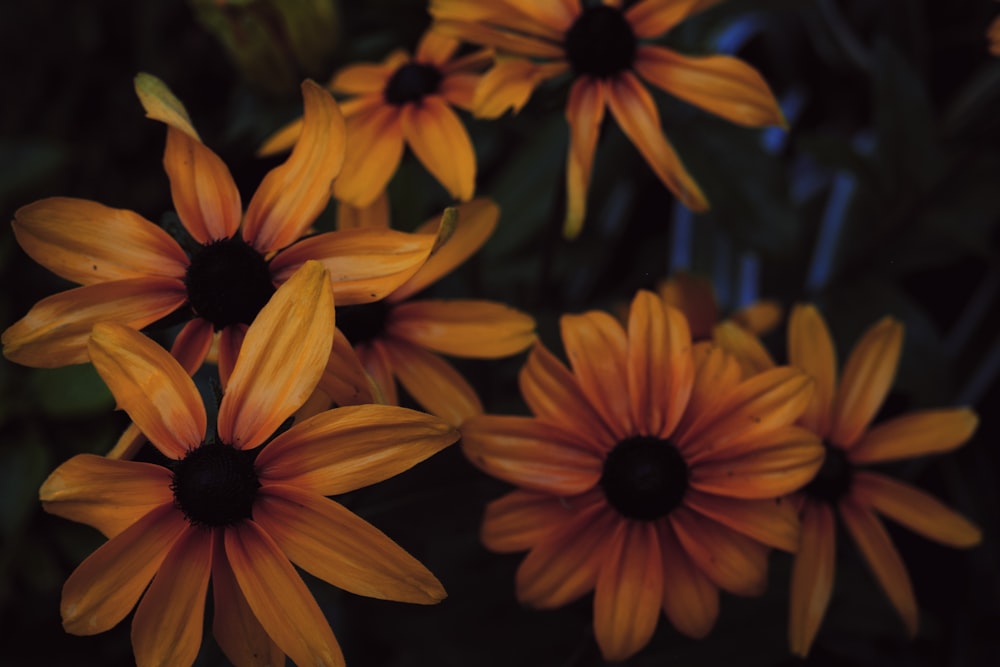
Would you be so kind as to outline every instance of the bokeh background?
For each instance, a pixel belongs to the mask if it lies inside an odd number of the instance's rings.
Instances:
[[[705,641],[688,640],[662,620],[652,643],[627,665],[776,665],[983,666],[1000,664],[1000,501],[1000,224],[1000,60],[988,55],[985,31],[1000,5],[984,0],[729,0],[668,34],[668,44],[689,53],[733,52],[760,68],[792,123],[789,133],[741,129],[663,95],[657,96],[665,129],[713,203],[712,213],[694,217],[679,207],[612,122],[601,135],[584,234],[572,243],[561,238],[565,149],[564,87],[543,88],[519,115],[488,123],[465,117],[479,156],[478,192],[498,200],[502,212],[498,231],[481,253],[436,288],[441,296],[473,295],[504,301],[536,316],[542,341],[557,349],[559,313],[616,307],[678,269],[708,276],[727,311],[763,295],[783,302],[816,301],[828,318],[842,356],[868,324],[889,313],[906,323],[905,356],[883,417],[919,407],[971,404],[982,416],[978,434],[955,454],[886,467],[893,474],[934,493],[983,526],[983,545],[968,551],[948,550],[890,524],[889,529],[908,566],[921,610],[921,634],[912,642],[843,533],[834,598],[809,660],[792,659],[785,646],[790,556],[774,553],[769,590],[759,599],[723,595],[720,621]],[[229,165],[246,202],[273,161],[253,157],[261,139],[300,113],[299,80],[307,75],[324,82],[340,65],[381,58],[397,46],[412,49],[429,22],[423,0],[340,2],[337,13],[290,30],[283,12],[306,10],[314,1],[12,0],[0,6],[0,219],[11,220],[17,207],[50,195],[88,198],[170,224],[172,207],[162,164],[164,126],[145,119],[131,85],[139,70],[161,77],[185,103],[203,139]],[[456,446],[401,476],[340,499],[412,552],[440,578],[451,596],[433,608],[358,598],[309,579],[352,666],[523,665],[570,667],[602,664],[591,633],[591,597],[556,611],[526,610],[513,597],[513,576],[521,555],[492,555],[477,542],[482,507],[507,488],[470,467]],[[36,371],[1,360],[0,365],[0,665],[130,665],[129,620],[99,637],[70,637],[59,626],[59,591],[68,573],[103,540],[96,531],[41,512],[36,489],[54,467],[78,452],[106,453],[126,422],[96,374],[86,366]],[[0,230],[0,326],[7,327],[42,297],[68,286],[23,255],[6,224]],[[408,155],[390,188],[394,223],[409,229],[449,203],[443,189]],[[515,386],[522,357],[460,364],[492,413],[525,412]],[[208,632],[198,666],[227,664]],[[781,331],[766,339],[777,358],[785,359]],[[332,206],[318,227],[333,228]]]

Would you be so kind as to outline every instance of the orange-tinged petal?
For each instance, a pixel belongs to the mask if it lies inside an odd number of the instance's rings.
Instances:
[[[328,496],[344,493],[387,479],[408,469],[456,441],[459,433],[436,417],[405,408],[382,405],[360,405],[337,408],[323,413],[297,424],[274,439],[255,460],[262,483],[288,484],[303,490]]]
[[[137,331],[119,324],[103,323],[95,326],[89,344],[89,353],[94,366],[113,394],[118,404],[139,427],[145,436],[165,455],[174,459],[183,458],[189,450],[198,446],[205,439],[207,419],[202,399],[190,376],[167,351]]]
[[[298,665],[334,666],[343,667],[344,660],[338,644],[322,612],[308,589],[289,561],[272,539],[255,522],[247,520],[225,530],[225,553],[240,589],[253,613],[274,643]]]
[[[135,605],[173,544],[189,526],[181,513],[170,503],[153,509],[134,524],[104,544],[81,563],[67,579],[62,590],[61,611],[64,629],[74,635],[92,635],[108,630],[125,618]]]
[[[719,606],[718,588],[693,562],[679,542],[669,522],[660,522],[660,543],[663,560],[663,607],[667,616],[678,631],[692,638],[703,638],[710,632],[718,616]]]
[[[345,202],[337,202],[337,219],[336,224],[338,230],[351,229],[388,229],[390,226],[388,193],[384,192],[366,207],[357,207]]]
[[[185,324],[174,340],[170,352],[173,356],[189,375],[193,375],[202,366],[210,351],[214,334],[212,324],[203,318],[195,318]]]
[[[611,661],[625,660],[641,650],[650,640],[655,630],[662,602],[664,573],[660,546],[655,524],[647,521],[626,521],[619,524],[620,537],[609,538],[616,546],[610,549],[596,581],[594,601],[594,627],[596,640],[604,658]]]
[[[493,47],[502,52],[522,56],[546,59],[557,59],[565,56],[563,47],[549,39],[557,40],[561,37],[556,30],[539,23],[522,22],[520,26],[536,34],[526,32],[520,34],[482,23],[473,23],[460,20],[442,19],[434,22],[434,29],[446,35],[452,36],[474,44]],[[497,8],[503,11],[509,8],[500,4]],[[510,16],[512,20],[516,21],[516,17]]]
[[[386,333],[390,336],[442,354],[468,358],[498,358],[518,353],[530,346],[535,338],[535,322],[531,316],[503,304],[489,301],[471,299],[429,300],[403,302],[393,307],[386,323]]]
[[[669,515],[670,522],[682,547],[694,563],[718,586],[737,595],[759,595],[765,590],[767,577],[767,547],[706,517],[697,514],[681,506]]]
[[[152,75],[142,72],[134,77],[134,89],[148,117],[162,122],[171,127],[175,127],[193,138],[198,139],[198,135],[183,104],[172,92],[163,81]]]
[[[213,635],[227,658],[235,665],[253,667],[274,667],[285,663],[285,655],[270,638],[249,606],[236,580],[225,554],[224,531],[216,531],[211,577],[214,603],[213,624]]]
[[[382,193],[398,167],[403,154],[404,144],[403,132],[399,109],[394,106],[382,105],[350,116],[346,122],[347,132],[343,169],[333,185],[334,196],[355,206],[362,207],[366,206]]]
[[[353,95],[381,94],[397,68],[385,64],[371,63],[360,63],[347,66],[340,70],[331,78],[329,86],[334,92]]]
[[[789,318],[788,329],[788,358],[789,364],[802,370],[810,375],[815,381],[814,393],[803,415],[799,418],[799,422],[822,437],[828,437],[832,424],[832,412],[837,382],[837,366],[836,351],[829,331],[819,311],[811,303],[795,306]]]
[[[483,415],[469,419],[462,427],[462,449],[472,463],[489,474],[521,487],[561,495],[572,495],[589,490],[597,484],[602,474],[603,460],[596,454],[577,443],[571,434],[566,433],[557,428],[530,418],[509,416]]]
[[[714,328],[712,334],[713,342],[732,353],[740,363],[743,377],[747,378],[775,367],[775,362],[761,341],[756,335],[741,327],[732,321],[723,321]]]
[[[881,587],[901,617],[908,633],[911,637],[915,635],[918,627],[918,610],[912,586],[905,564],[881,522],[871,509],[859,505],[849,498],[839,504],[840,514],[847,529]]]
[[[680,311],[671,307],[665,307],[661,299],[652,292],[643,290],[638,292],[631,305],[628,323],[628,354],[627,380],[631,398],[633,423],[640,433],[665,437],[672,434],[686,408],[693,386],[694,366],[691,354],[691,338],[686,320]]]
[[[401,122],[405,140],[419,160],[445,188],[453,198],[463,201],[471,200],[475,189],[476,163],[475,152],[468,134],[461,121],[444,99],[438,96],[427,96],[418,104],[407,104],[402,107]]]
[[[627,382],[627,363],[628,345],[626,333],[619,322],[606,312],[591,311],[580,315],[564,315],[560,320],[560,328],[566,354],[581,390],[619,440],[633,433],[633,428]]]
[[[610,109],[622,130],[643,156],[661,181],[672,191],[685,206],[695,212],[703,212],[710,206],[700,188],[688,172],[663,134],[657,109],[650,94],[632,73],[626,71],[614,78],[608,87],[607,98]]]
[[[392,342],[375,339],[365,344],[358,345],[356,349],[358,357],[374,388],[373,393],[378,400],[372,401],[389,405],[399,405],[399,400],[396,379],[387,347]]]
[[[436,238],[429,234],[412,234],[392,230],[352,229],[320,234],[301,241],[277,255],[271,262],[272,277],[279,283],[286,279],[304,262],[312,259],[321,262],[327,270],[338,306],[368,303],[384,298],[413,276],[430,253]]]
[[[492,234],[498,221],[500,212],[496,203],[487,198],[481,197],[454,207],[457,217],[453,231],[444,243],[440,245],[420,268],[408,281],[389,296],[388,300],[392,302],[400,302],[421,291],[452,271],[462,264],[481,248]],[[445,215],[433,218],[419,228],[418,232],[436,235],[445,219]]]
[[[581,509],[582,497],[567,498],[557,497],[548,494],[518,489],[487,504],[480,533],[480,537],[485,547],[495,552],[508,553],[531,549],[574,516]]]
[[[550,352],[537,341],[519,375],[520,390],[526,403],[539,420],[553,425],[575,437],[580,445],[602,455],[618,439],[608,428],[580,388],[573,374]]]
[[[499,3],[484,3],[477,0],[431,0],[429,11],[433,18],[440,20],[449,19],[492,24],[496,26],[517,32],[546,37],[554,41],[559,41],[562,29],[558,27],[560,14],[573,17],[580,12],[579,0],[551,0],[539,3],[528,0],[517,0]],[[439,28],[439,23],[435,23],[435,28]]]
[[[703,492],[690,487],[684,497],[684,503],[693,510],[764,544],[791,552],[797,551],[800,537],[800,526],[797,513],[792,503],[781,497],[755,500],[735,499]]]
[[[581,76],[575,80],[570,90],[566,108],[566,116],[570,129],[570,138],[567,160],[567,201],[563,232],[565,237],[571,239],[577,237],[582,228],[586,212],[587,194],[590,182],[594,156],[605,109],[606,99],[606,87],[603,79]]]
[[[729,318],[740,326],[757,335],[767,334],[777,327],[781,320],[784,311],[778,302],[771,300],[760,300],[752,303],[734,312]]]
[[[303,128],[304,119],[301,117],[288,123],[266,139],[257,151],[257,157],[268,157],[291,150],[295,145],[301,135]]]
[[[836,533],[832,508],[825,503],[807,500],[802,512],[802,530],[801,545],[794,561],[791,584],[788,637],[791,652],[804,658],[808,653],[827,609],[833,588],[836,560]]]
[[[111,538],[121,533],[156,507],[172,503],[173,495],[170,487],[172,476],[166,467],[151,464],[116,460],[89,454],[80,454],[70,459],[54,470],[40,487],[39,496],[45,511],[70,520],[87,524],[102,532],[106,537]]]
[[[32,259],[59,276],[82,285],[86,285],[109,281],[154,276],[183,279],[189,261],[180,246],[163,230],[141,216],[128,210],[111,208],[93,201],[53,196],[22,207],[16,213],[11,225],[18,243]]]
[[[774,126],[787,127],[787,123],[774,95],[758,71],[745,62],[731,56],[715,55],[692,57],[658,46],[647,45],[638,47],[634,66],[639,75],[668,93],[732,122],[749,127]]]
[[[219,334],[217,346],[217,362],[220,382],[222,387],[228,387],[230,379],[249,327],[242,323],[236,323],[225,327]]]
[[[621,517],[601,503],[596,503],[584,509],[548,535],[532,549],[518,567],[515,577],[516,596],[520,602],[541,609],[552,609],[571,602],[585,594],[594,587],[601,567],[611,547],[608,541]]]
[[[334,341],[329,358],[318,385],[319,389],[326,393],[335,404],[343,406],[379,402],[372,386],[373,381],[366,372],[357,354],[343,334],[338,329],[334,336]]]
[[[467,419],[483,412],[483,407],[474,389],[457,370],[446,361],[433,353],[401,341],[393,341],[385,346],[393,372],[407,392],[424,409],[457,428]]]
[[[136,424],[131,422],[105,457],[115,460],[132,460],[144,444],[148,441]]]
[[[981,542],[982,531],[974,524],[930,495],[921,490],[878,473],[860,470],[854,473],[851,497],[858,505],[867,506],[929,539],[949,546],[969,548]]]
[[[499,117],[509,110],[516,114],[521,110],[528,101],[537,86],[546,78],[553,75],[551,66],[546,66],[521,58],[501,58],[496,64],[480,77],[472,98],[472,111],[479,118],[494,119]]]
[[[429,29],[422,36],[416,48],[414,60],[418,62],[438,66],[442,66],[449,60],[459,47],[460,41],[454,38]]]
[[[681,310],[687,318],[693,339],[698,340],[709,338],[715,325],[719,320],[719,311],[713,286],[710,280],[701,276],[680,272],[663,281],[658,287],[658,293],[666,303]]]
[[[27,314],[2,333],[3,353],[11,361],[32,367],[53,368],[88,362],[87,342],[93,327],[98,322],[119,322],[135,329],[140,329],[175,311],[185,303],[187,296],[183,283],[174,278],[137,278],[84,286],[56,294],[39,301]]]
[[[690,16],[706,9],[720,0],[646,0],[634,4],[625,12],[625,16],[637,37],[644,38],[658,37],[677,25]]]
[[[693,427],[702,428],[717,412],[719,407],[739,384],[742,376],[742,370],[734,355],[716,345],[703,342],[693,345],[692,352],[695,367],[694,380],[686,411],[679,426],[672,436],[675,442],[682,451],[686,451],[691,442],[688,435]]]
[[[880,463],[951,451],[964,443],[972,436],[978,425],[978,418],[975,412],[967,408],[947,408],[917,411],[879,423],[866,432],[858,443],[849,450],[849,459],[855,463]]]
[[[201,647],[203,621],[206,595],[212,564],[213,530],[205,528],[193,528],[185,531],[169,551],[148,589],[137,607],[131,630],[132,645],[137,665],[188,665],[193,663]]]
[[[880,408],[894,380],[903,342],[903,325],[887,316],[867,331],[855,345],[844,367],[834,403],[830,441],[842,447],[849,448],[856,444]]]
[[[218,431],[221,440],[241,449],[250,449],[264,442],[292,413],[306,401],[317,385],[330,354],[334,333],[334,304],[327,273],[319,263],[308,262],[278,289],[254,320],[247,333],[219,408]]]
[[[331,184],[342,168],[345,151],[345,123],[338,106],[329,93],[312,81],[306,80],[302,85],[304,104],[304,117],[302,133],[287,161],[270,171],[263,180],[249,203],[242,230],[243,237],[257,250],[263,254],[286,247],[303,236],[311,224],[329,203]]]
[[[301,568],[337,587],[359,595],[382,599],[433,605],[446,597],[445,590],[430,571],[383,533],[333,500],[286,485],[269,484],[262,487],[253,511],[254,519],[261,528],[270,535],[288,558]]]
[[[469,72],[457,72],[446,74],[439,85],[438,92],[449,104],[469,112],[473,111],[474,107],[475,93],[482,76],[481,74]]]

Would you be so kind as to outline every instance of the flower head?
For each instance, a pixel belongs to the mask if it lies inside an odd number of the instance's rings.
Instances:
[[[565,113],[570,126],[570,144],[567,162],[567,208],[564,233],[574,238],[582,228],[595,149],[605,109],[609,109],[624,133],[638,149],[660,180],[687,206],[696,212],[708,209],[707,200],[663,134],[656,105],[640,78],[686,101],[733,122],[749,126],[785,125],[785,120],[769,88],[757,71],[742,61],[726,56],[690,57],[645,41],[660,37],[688,17],[715,3],[711,0],[640,0],[625,9],[621,0],[584,5],[580,0],[502,0],[486,3],[464,0],[432,0],[430,10],[437,30],[472,43],[496,47],[499,61],[483,78],[475,93],[474,113],[495,118],[509,108],[520,110],[540,82],[567,73],[573,78]]]
[[[596,311],[561,318],[562,339],[572,369],[568,369],[540,344],[535,346],[520,376],[521,391],[534,417],[484,415],[471,418],[462,427],[464,452],[477,467],[520,488],[488,505],[482,529],[483,542],[492,550],[503,552],[530,551],[516,573],[516,592],[520,601],[542,609],[560,606],[594,589],[594,630],[604,658],[621,661],[641,649],[653,635],[661,608],[676,628],[689,636],[702,637],[712,629],[718,612],[718,588],[744,595],[761,593],[766,585],[766,555],[770,546],[794,551],[798,542],[798,525],[793,507],[777,498],[803,486],[819,468],[823,451],[817,438],[805,429],[791,425],[808,403],[812,383],[802,372],[782,367],[741,382],[739,365],[731,355],[707,343],[692,345],[685,316],[650,292],[639,292],[631,307],[626,329],[610,315]]]
[[[446,594],[434,576],[388,537],[328,497],[394,476],[458,439],[456,431],[434,417],[397,407],[373,405],[339,408],[316,415],[273,436],[316,387],[335,334],[331,282],[318,262],[308,262],[278,289],[248,331],[220,405],[216,428],[207,431],[206,412],[191,378],[167,352],[128,326],[109,323],[96,325],[89,344],[92,361],[122,407],[169,462],[169,467],[79,454],[55,470],[39,490],[46,511],[94,526],[110,538],[72,573],[64,585],[61,609],[65,629],[73,634],[92,635],[115,626],[136,606],[131,638],[138,665],[192,664],[200,648],[205,596],[211,579],[215,604],[213,635],[234,664],[283,663],[285,653],[299,665],[343,665],[343,658],[333,633],[292,563],[334,585],[361,595],[427,604],[441,600]]]

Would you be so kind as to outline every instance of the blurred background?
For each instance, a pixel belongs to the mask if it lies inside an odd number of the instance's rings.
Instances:
[[[921,610],[921,632],[914,642],[843,533],[832,605],[808,660],[792,659],[786,648],[789,555],[773,553],[769,590],[757,600],[723,594],[719,623],[705,641],[687,640],[662,619],[651,644],[627,665],[1000,665],[1000,501],[1000,59],[989,56],[985,33],[1000,6],[986,0],[731,0],[695,17],[668,34],[665,43],[686,53],[731,52],[759,67],[783,105],[791,131],[745,130],[657,92],[664,129],[714,205],[709,215],[693,216],[679,206],[612,122],[601,135],[584,233],[573,243],[561,238],[566,131],[564,86],[543,87],[519,115],[487,123],[464,116],[478,153],[478,194],[494,197],[502,209],[497,233],[477,256],[435,288],[438,295],[497,299],[535,315],[543,342],[558,350],[557,316],[593,308],[614,309],[677,270],[708,276],[725,312],[760,298],[818,303],[836,337],[841,359],[866,326],[891,313],[907,325],[902,365],[883,417],[926,406],[971,405],[981,414],[980,430],[965,447],[950,455],[885,467],[892,474],[931,492],[983,527],[983,545],[968,551],[949,550],[888,524],[909,569]],[[162,78],[184,103],[204,141],[229,165],[246,203],[264,174],[282,159],[258,160],[253,153],[266,136],[301,113],[298,81],[307,76],[325,83],[337,68],[353,62],[381,60],[393,48],[412,49],[429,23],[424,0],[321,1],[99,0],[78,3],[16,0],[0,4],[0,219],[11,220],[18,207],[47,196],[74,196],[133,210],[154,221],[170,221],[172,206],[162,164],[164,126],[145,119],[131,81],[142,70]],[[349,666],[530,665],[567,667],[603,664],[591,632],[591,596],[555,612],[525,609],[513,597],[513,574],[523,555],[492,555],[478,543],[482,507],[508,488],[469,466],[456,446],[393,480],[338,498],[413,553],[441,579],[450,598],[432,608],[360,598],[307,578],[344,649]],[[59,621],[60,585],[77,564],[103,541],[97,531],[41,512],[36,490],[51,470],[77,452],[107,453],[126,422],[89,366],[34,371],[0,359],[0,665],[129,665],[129,620],[95,638],[65,635]],[[0,326],[7,328],[41,298],[69,286],[28,259],[5,224],[0,232]],[[409,154],[389,187],[394,225],[410,229],[449,203],[445,192]],[[491,413],[525,413],[515,383],[523,356],[501,361],[460,363]],[[198,666],[227,664],[207,632]],[[785,359],[783,326],[766,340],[777,359]],[[333,228],[332,206],[317,227]]]

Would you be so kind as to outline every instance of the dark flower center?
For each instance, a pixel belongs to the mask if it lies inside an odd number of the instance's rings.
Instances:
[[[193,255],[185,277],[189,302],[196,315],[211,322],[216,332],[230,325],[240,323],[250,325],[275,291],[268,266],[263,256],[241,239],[236,237],[217,241],[200,247]]]
[[[255,453],[236,449],[229,444],[210,442],[195,448],[174,465],[171,487],[175,498],[175,504],[192,524],[211,527],[230,526],[250,517],[257,491],[260,485],[254,464]]]
[[[670,441],[646,436],[635,436],[619,442],[606,457],[600,483],[609,504],[627,518],[653,520],[667,515],[681,503],[688,486],[689,469],[681,454]]]
[[[567,32],[564,45],[568,59],[574,71],[579,75],[585,74],[603,78],[612,76],[632,66],[635,58],[637,42],[634,32],[621,10],[605,5],[598,5],[584,9]]]
[[[802,489],[807,495],[830,504],[836,504],[850,489],[853,479],[853,466],[848,460],[845,453],[841,448],[824,443],[825,455],[823,463],[813,480]]]
[[[378,338],[383,334],[386,326],[389,309],[387,304],[383,300],[370,303],[346,306],[336,308],[336,326],[353,346],[369,342]]]
[[[390,79],[384,90],[384,98],[387,103],[398,106],[411,102],[419,102],[424,96],[437,92],[442,76],[440,71],[434,66],[412,62],[399,67]]]

